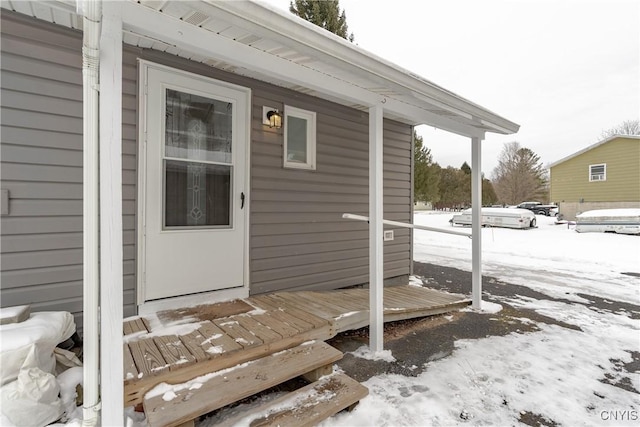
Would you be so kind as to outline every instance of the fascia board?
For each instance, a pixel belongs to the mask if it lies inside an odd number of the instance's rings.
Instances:
[[[402,101],[382,96],[334,77],[294,63],[246,45],[240,44],[230,39],[135,3],[128,2],[123,5],[123,29],[178,47],[204,57],[212,57],[245,68],[255,70],[263,74],[301,85],[346,101],[370,106],[384,103],[384,109],[396,114],[406,117],[418,123],[428,124],[454,133],[470,137],[484,134],[484,130],[455,121],[447,117],[438,115]]]
[[[383,78],[388,84],[401,87],[417,95],[433,101],[433,104],[462,116],[469,115],[480,119],[500,133],[515,133],[520,129],[518,125],[472,102],[382,58],[363,49],[294,15],[283,12],[263,3],[249,2],[209,2],[214,6],[240,18],[239,26],[250,20],[265,37],[273,37],[274,32],[285,38],[288,44],[293,44],[327,55],[334,61],[337,59],[359,69]]]

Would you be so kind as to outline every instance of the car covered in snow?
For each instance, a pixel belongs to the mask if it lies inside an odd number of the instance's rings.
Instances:
[[[511,208],[482,208],[482,226],[500,227],[521,229],[532,228],[536,226],[536,218],[533,212],[527,209]],[[454,216],[450,221],[452,225],[457,225],[468,226],[472,224],[472,219],[471,217],[472,209],[469,208]]]

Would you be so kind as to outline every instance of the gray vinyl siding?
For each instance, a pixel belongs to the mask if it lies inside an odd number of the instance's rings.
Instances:
[[[331,289],[368,282],[368,224],[342,219],[343,212],[368,215],[368,114],[306,96],[269,88],[253,92],[253,109],[251,191],[251,240],[250,257],[252,294],[278,290]],[[283,134],[264,129],[259,120],[263,105],[281,106],[285,104],[317,112],[317,166],[315,171],[283,168]],[[385,121],[384,130],[384,186],[385,218],[410,222],[411,126]],[[395,241],[385,243],[385,278],[409,274],[410,266],[410,235],[407,229],[395,230]]]
[[[256,294],[281,290],[330,289],[368,283],[368,227],[366,223],[341,219],[343,212],[368,215],[368,114],[300,93],[226,72],[157,51],[139,50],[137,57],[250,88],[252,92],[251,161],[249,202],[250,214],[250,294]],[[385,219],[411,222],[411,188],[412,126],[385,120],[384,127],[384,191]],[[282,109],[285,105],[317,112],[317,166],[315,171],[283,168],[283,129],[275,130],[261,125],[263,105]],[[395,230],[395,241],[385,243],[385,278],[409,275],[411,262],[411,243],[409,229]],[[125,67],[133,66],[133,57],[126,56]]]
[[[1,303],[3,307],[30,303],[33,311],[64,310],[74,313],[78,327],[82,327],[82,85],[81,34],[28,18],[3,10],[1,42],[1,94],[2,98],[1,123],[1,188],[10,191],[9,214],[1,216]],[[128,132],[133,139],[124,143],[124,193],[130,195],[124,199],[124,283],[125,316],[134,314],[135,267],[135,132]]]
[[[125,46],[123,66],[123,198],[125,316],[135,314],[137,218],[137,57],[248,87],[252,90],[251,163],[249,197],[250,219],[250,292],[254,294],[285,289],[329,289],[365,283],[368,279],[368,232],[366,223],[344,220],[340,216],[345,212],[367,215],[368,211],[368,117],[365,113],[326,101],[219,70],[164,53]],[[73,312],[81,326],[82,294],[82,120],[81,33],[2,11],[2,188],[10,190],[10,214],[2,217],[2,306],[31,303],[36,310],[67,310]],[[384,120],[384,190],[385,218],[411,222],[411,182],[412,126]],[[317,170],[308,171],[283,168],[283,133],[260,125],[263,105],[281,107],[285,104],[317,112]],[[385,278],[410,274],[411,244],[409,229],[395,230],[395,241],[385,243]]]

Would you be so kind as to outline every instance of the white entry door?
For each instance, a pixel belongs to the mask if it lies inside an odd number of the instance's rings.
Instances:
[[[142,268],[141,292],[144,301],[245,286],[245,199],[246,155],[248,135],[250,93],[248,89],[141,61],[141,77],[143,105],[143,148],[141,154],[141,171],[143,231],[141,244]]]

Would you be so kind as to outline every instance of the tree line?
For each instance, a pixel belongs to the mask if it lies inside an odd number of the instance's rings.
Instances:
[[[414,197],[415,201],[429,202],[437,209],[447,208],[460,209],[471,205],[471,168],[465,161],[459,169],[451,166],[443,168],[436,162],[434,162],[430,149],[424,146],[423,138],[414,131]],[[498,199],[491,181],[483,176],[482,181],[482,205],[488,205],[496,204]]]
[[[498,164],[492,172],[490,180],[482,175],[482,205],[514,205],[526,201],[549,202],[549,171],[543,165],[539,156],[530,149],[514,141],[505,144],[498,158]],[[430,202],[434,208],[463,208],[471,205],[471,168],[466,162],[459,168],[450,167],[443,168],[434,161],[429,148],[425,147],[423,138],[414,132],[414,201]],[[627,120],[601,133],[600,140],[616,135],[640,135],[640,120]]]

